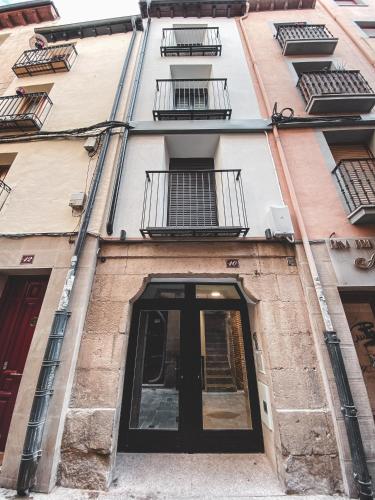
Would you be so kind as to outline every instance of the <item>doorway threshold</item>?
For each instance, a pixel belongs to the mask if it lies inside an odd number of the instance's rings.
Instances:
[[[162,499],[167,498],[196,499],[230,499],[235,498],[284,496],[284,492],[281,487],[268,459],[265,454],[201,454],[135,453],[118,453],[116,468],[117,477],[114,492],[118,489],[124,489],[129,498],[143,498]]]

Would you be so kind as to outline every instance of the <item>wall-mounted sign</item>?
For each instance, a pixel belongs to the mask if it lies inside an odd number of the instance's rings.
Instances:
[[[374,248],[374,243],[369,239],[358,239],[352,240],[344,239],[329,239],[330,249],[339,250],[344,250],[352,248],[361,249],[370,249]]]
[[[20,264],[32,264],[34,259],[34,255],[23,255],[21,258]]]
[[[327,247],[336,276],[338,286],[351,286],[362,287],[366,286],[371,287],[375,286],[375,253],[375,238],[370,238],[355,239],[347,238],[343,239],[337,238],[330,238],[327,242]]]
[[[226,262],[226,267],[229,268],[239,268],[240,266],[239,260],[237,259],[227,259]]]
[[[369,259],[364,258],[362,257],[356,258],[354,263],[356,267],[361,269],[368,270],[373,269],[371,268],[375,267],[375,253],[373,253]]]

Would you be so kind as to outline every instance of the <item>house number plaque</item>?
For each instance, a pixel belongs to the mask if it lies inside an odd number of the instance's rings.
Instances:
[[[21,258],[20,264],[32,264],[34,259],[34,255],[23,255]]]
[[[227,259],[226,262],[226,267],[229,268],[239,268],[240,266],[239,260],[237,259]]]

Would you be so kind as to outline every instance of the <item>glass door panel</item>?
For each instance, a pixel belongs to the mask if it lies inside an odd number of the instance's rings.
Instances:
[[[137,342],[130,415],[130,429],[178,430],[179,424],[179,390],[178,386],[179,374],[180,346],[180,310],[141,310],[139,316]]]
[[[253,430],[249,398],[248,379],[246,365],[241,314],[239,310],[200,310],[200,332],[202,373],[201,377],[202,387],[202,408],[203,430]]]

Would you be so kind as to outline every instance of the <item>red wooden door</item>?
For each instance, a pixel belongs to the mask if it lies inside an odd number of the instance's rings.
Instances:
[[[39,276],[37,277],[9,277],[0,301],[0,452],[4,450],[14,407],[23,371],[32,338],[43,300],[48,281],[48,276]]]

